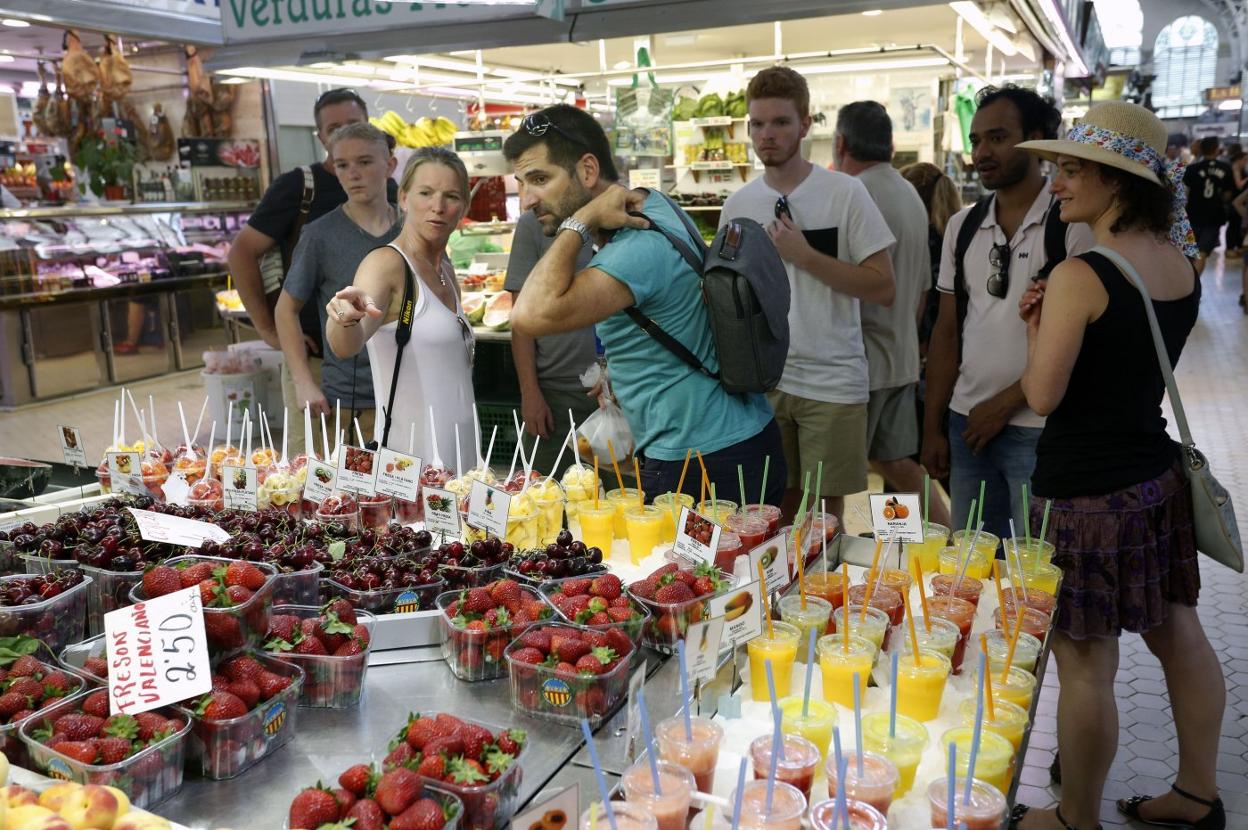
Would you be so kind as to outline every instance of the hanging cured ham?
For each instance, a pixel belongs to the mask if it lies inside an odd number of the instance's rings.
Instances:
[[[96,62],[82,47],[81,41],[73,30],[66,30],[64,38],[64,54],[62,65],[66,92],[76,101],[89,101],[93,96],[101,81],[100,69]]]
[[[133,82],[133,76],[132,71],[121,50],[114,41],[113,37],[105,35],[105,52],[99,61],[99,68],[101,80],[101,88],[106,98],[110,101],[120,101],[129,91]]]

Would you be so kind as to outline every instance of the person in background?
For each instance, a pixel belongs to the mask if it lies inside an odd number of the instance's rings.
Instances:
[[[1229,149],[1227,162],[1231,165],[1234,183],[1233,200],[1248,191],[1248,155],[1240,144],[1233,144]],[[1227,258],[1242,256],[1242,251],[1245,235],[1245,227],[1243,219],[1237,211],[1232,210],[1228,212],[1227,243]]]
[[[1036,451],[1032,527],[1045,515],[1045,498],[1053,499],[1047,538],[1057,546],[1053,561],[1063,572],[1050,638],[1060,680],[1057,721],[1062,787],[1060,804],[1052,811],[1016,806],[1012,818],[1022,830],[1099,828],[1103,788],[1119,743],[1115,683],[1122,632],[1137,632],[1162,665],[1179,745],[1177,776],[1168,793],[1119,800],[1117,807],[1128,819],[1156,826],[1221,830],[1228,825],[1217,782],[1218,749],[1227,692],[1218,656],[1208,641],[1196,608],[1201,581],[1194,529],[1192,496],[1177,444],[1167,435],[1161,404],[1166,389],[1142,295],[1114,258],[1128,262],[1150,295],[1169,362],[1177,362],[1197,318],[1201,288],[1189,258],[1197,255],[1176,170],[1164,161],[1165,127],[1151,112],[1135,104],[1115,101],[1094,105],[1064,141],[1027,141],[1018,148],[1058,162],[1052,189],[1065,222],[1091,224],[1098,247],[1058,264],[1048,281],[1028,286],[1016,308],[1026,326],[1027,360],[1021,386],[1031,409],[1048,417]]]
[[[951,512],[960,525],[985,481],[984,530],[1004,539],[1009,536],[1009,518],[1022,529],[1021,487],[1030,481],[1035,462],[1035,447],[1045,420],[1028,407],[1019,382],[1026,363],[1026,330],[1015,311],[1019,298],[1047,263],[1045,240],[1050,211],[1057,210],[1037,158],[1016,146],[1024,140],[1055,137],[1061,113],[1033,91],[1010,85],[982,90],[971,130],[972,160],[991,201],[963,256],[964,282],[960,290],[955,277],[957,239],[972,208],[965,209],[951,219],[946,228],[938,286],[940,306],[929,349],[922,461],[934,477],[950,476]],[[1077,222],[1066,227],[1063,239],[1068,257],[1091,248],[1092,236],[1089,227]]]
[[[230,273],[252,324],[264,342],[274,349],[282,348],[273,313],[278,297],[278,286],[266,286],[261,275],[261,262],[266,254],[277,249],[288,264],[302,227],[326,214],[346,201],[346,195],[333,172],[331,160],[328,156],[322,163],[309,166],[314,193],[305,213],[303,206],[306,180],[303,167],[290,170],[274,179],[245,225],[232,241],[228,255]],[[340,88],[325,92],[317,99],[313,110],[318,140],[327,148],[330,135],[344,124],[368,122],[367,104],[351,89]],[[317,308],[305,305],[300,316],[310,371],[319,384],[322,339]],[[281,372],[284,404],[292,410],[297,406],[293,379],[284,362]],[[300,430],[290,436],[291,452],[304,451]]]
[[[747,86],[750,138],[765,173],[731,194],[721,213],[721,225],[742,216],[764,225],[787,267],[791,289],[789,354],[779,386],[769,394],[780,428],[788,470],[785,511],[790,517],[799,504],[806,472],[813,474],[822,461],[822,490],[811,497],[826,500],[827,511],[841,519],[845,496],[866,489],[869,382],[860,301],[890,306],[895,296],[893,268],[887,248],[896,241],[863,183],[850,176],[814,165],[800,156],[800,141],[810,130],[809,91],[805,78],[791,68],[781,66],[762,69]]]
[[[397,164],[383,133],[368,123],[352,123],[337,129],[326,143],[338,180],[347,194],[347,201],[306,227],[300,237],[274,314],[286,364],[294,382],[296,408],[310,407],[313,415],[332,412],[337,401],[360,422],[362,433],[371,437],[374,420],[373,384],[367,355],[344,360],[325,349],[319,384],[309,368],[299,315],[306,303],[319,311],[319,327],[324,330],[326,304],[340,290],[351,284],[361,262],[373,249],[388,244],[397,236],[402,225],[397,208],[387,199],[387,183]]]
[[[584,328],[536,339],[518,331],[512,331],[511,348],[521,393],[521,412],[529,441],[525,441],[526,452],[532,452],[532,437],[541,436],[534,468],[558,477],[563,470],[551,470],[568,430],[567,415],[569,409],[579,425],[598,407],[596,401],[581,384],[579,377],[597,358],[593,327]],[[553,238],[545,236],[535,213],[526,210],[516,223],[504,286],[516,300],[533,268],[553,243]],[[577,258],[575,268],[579,272],[588,266],[594,252],[591,245],[584,245]],[[564,456],[568,465],[574,462],[573,454],[569,450]]]
[[[1187,212],[1191,222],[1199,252],[1197,263],[1198,273],[1203,273],[1208,257],[1221,243],[1221,229],[1228,221],[1228,207],[1233,197],[1235,186],[1235,178],[1231,166],[1218,158],[1219,142],[1217,137],[1209,136],[1199,142],[1200,159],[1189,164],[1184,175],[1184,183],[1188,192]]]
[[[935,165],[927,162],[920,162],[901,168],[901,175],[914,186],[923,202],[928,214],[928,241],[931,269],[930,281],[918,330],[921,356],[925,362],[931,333],[935,323],[939,302],[937,286],[945,229],[949,221],[963,206],[957,187],[950,178]]]
[[[470,190],[467,170],[458,155],[444,148],[419,148],[408,158],[399,185],[403,224],[395,240],[370,252],[359,265],[353,284],[337,292],[326,306],[326,343],[339,359],[351,358],[367,345],[375,398],[384,446],[406,451],[412,424],[416,424],[414,452],[425,461],[434,458],[428,416],[433,407],[438,449],[446,459],[455,446],[455,430],[470,446],[476,434],[473,415],[474,395],[472,379],[473,333],[463,309],[453,267],[446,252],[447,241],[467,211]],[[410,338],[400,344],[399,318],[410,295]]]
[[[896,241],[887,248],[896,285],[892,306],[861,303],[862,328],[869,368],[869,385],[867,453],[872,468],[884,478],[886,491],[922,492],[925,472],[912,458],[919,450],[919,425],[915,418],[916,392],[921,368],[917,327],[931,281],[927,210],[914,187],[890,164],[893,155],[892,122],[884,107],[875,101],[857,101],[838,110],[834,153],[837,170],[857,178],[866,188]],[[947,527],[950,519],[943,499],[932,499],[930,519]]]
[[[719,369],[706,309],[701,299],[699,275],[663,234],[649,228],[649,220],[628,214],[639,211],[674,234],[699,244],[672,203],[659,192],[630,191],[620,186],[607,135],[591,114],[570,105],[557,105],[529,115],[504,145],[504,156],[514,165],[523,210],[532,211],[553,244],[535,265],[517,299],[511,318],[513,329],[534,338],[593,326],[606,350],[614,393],[632,430],[641,464],[642,491],[649,497],[676,490],[688,449],[701,451],[710,482],[723,494],[736,491],[740,464],[747,482],[760,482],[765,457],[772,457],[766,502],[778,505],[783,491],[782,448],[773,412],[762,394],[730,395],[718,381],[693,369],[649,335],[624,312],[634,306],[695,355],[711,373]],[[585,245],[596,241],[601,247],[586,269],[575,267]],[[683,492],[698,495],[699,475],[687,475]]]

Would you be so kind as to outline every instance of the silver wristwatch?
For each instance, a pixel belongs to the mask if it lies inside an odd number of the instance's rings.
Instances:
[[[578,234],[581,237],[583,244],[591,244],[592,240],[589,228],[582,222],[574,217],[567,217],[559,226],[558,231],[571,230]]]

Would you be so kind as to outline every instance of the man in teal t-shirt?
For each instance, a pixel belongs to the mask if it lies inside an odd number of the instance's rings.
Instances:
[[[607,137],[591,115],[574,107],[560,104],[529,116],[504,146],[505,156],[514,164],[523,209],[532,209],[553,244],[534,268],[516,300],[511,319],[514,329],[538,337],[593,324],[605,348],[614,390],[634,435],[642,465],[642,486],[648,497],[675,490],[687,449],[701,451],[709,477],[721,496],[738,492],[737,466],[742,465],[747,482],[760,482],[765,458],[772,458],[766,500],[778,506],[783,488],[783,453],[772,411],[764,395],[730,395],[716,380],[694,370],[639,328],[623,311],[634,305],[715,371],[718,365],[698,276],[663,235],[648,228],[648,221],[628,214],[639,211],[668,230],[691,238],[676,210],[662,195],[620,188]],[[585,270],[575,271],[575,259],[584,241],[596,242],[601,248]],[[685,491],[697,495],[701,477],[686,476]]]

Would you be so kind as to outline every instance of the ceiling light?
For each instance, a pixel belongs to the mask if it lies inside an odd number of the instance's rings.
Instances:
[[[0,20],[0,24],[13,28],[25,28],[30,27],[31,24],[27,21],[13,18],[7,18]]]
[[[1061,44],[1066,53],[1063,60],[1068,64],[1066,77],[1088,77],[1088,68],[1079,49],[1075,44],[1057,0],[1038,0],[1037,4],[1042,14],[1056,33]]]
[[[15,61],[14,56],[6,54],[0,54],[0,63],[11,63]]]
[[[228,77],[219,81],[218,83],[229,85],[237,85],[250,82],[251,79],[244,77]]]
[[[872,10],[868,10],[861,13],[864,16],[869,17],[873,17],[882,15],[882,10],[878,9],[874,9]]]
[[[632,63],[627,60],[623,60],[618,62],[613,65],[613,69],[618,70],[624,70],[632,68]]]
[[[1243,106],[1243,102],[1241,99],[1233,98],[1221,101],[1218,105],[1218,109],[1221,111],[1233,111],[1240,110]]]

